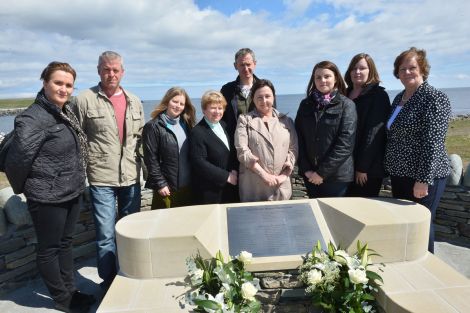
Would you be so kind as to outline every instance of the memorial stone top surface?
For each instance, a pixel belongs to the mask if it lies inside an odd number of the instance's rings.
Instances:
[[[239,207],[227,207],[228,240],[229,244],[229,254],[233,256],[238,254],[242,251],[249,251],[255,257],[261,257],[295,255],[303,255],[307,251],[311,250],[318,239],[325,247],[325,243],[318,224],[314,216],[311,206],[307,203],[298,203],[276,204],[272,203],[267,205],[258,205]]]

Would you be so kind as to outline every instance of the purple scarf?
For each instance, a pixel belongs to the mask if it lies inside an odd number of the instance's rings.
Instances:
[[[336,95],[337,93],[337,89],[332,92],[328,94],[323,94],[316,89],[314,89],[311,95],[314,101],[317,110],[323,110],[331,101]]]

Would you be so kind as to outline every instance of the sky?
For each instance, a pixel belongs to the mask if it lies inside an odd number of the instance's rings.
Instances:
[[[255,51],[257,62],[255,73],[258,77],[270,79],[276,88],[277,94],[300,94],[305,92],[314,64],[324,60],[335,62],[343,74],[354,55],[361,52],[370,54],[377,65],[383,86],[391,90],[402,89],[402,85],[393,75],[393,62],[398,54],[412,46],[425,49],[431,66],[429,82],[437,88],[470,87],[470,0],[271,0],[267,1],[227,0],[86,0],[74,1],[52,0],[1,0],[0,5],[0,98],[33,97],[41,87],[40,73],[50,61],[69,62],[77,72],[76,89],[75,94],[98,83],[99,79],[96,68],[98,57],[103,51],[112,50],[123,55],[125,71],[122,86],[136,94],[143,100],[161,99],[166,90],[173,86],[180,86],[186,89],[192,98],[200,98],[203,92],[210,89],[219,90],[223,84],[236,79],[237,73],[233,66],[235,52],[240,48],[248,47]]]

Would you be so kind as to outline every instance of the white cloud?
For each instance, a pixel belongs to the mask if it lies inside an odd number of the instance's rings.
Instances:
[[[312,4],[314,0],[283,0],[283,2],[286,7],[287,13],[289,17],[294,17],[296,16],[303,15],[311,5]]]
[[[432,82],[439,87],[449,87],[469,80],[444,79],[453,73],[441,73],[449,68],[459,69],[453,75],[470,70],[470,44],[467,40],[470,16],[470,2],[447,0],[445,6],[438,0],[400,1],[312,0],[285,1],[285,19],[273,19],[267,3],[264,11],[246,9],[235,12],[228,16],[209,7],[201,10],[190,0],[131,1],[123,0],[90,0],[74,1],[50,0],[46,1],[6,0],[0,1],[0,97],[28,92],[35,93],[38,87],[37,79],[43,67],[52,60],[68,61],[78,72],[76,87],[82,89],[97,83],[96,65],[99,54],[105,50],[116,50],[124,56],[126,72],[123,84],[133,89],[144,99],[157,99],[172,85],[180,85],[187,88],[192,96],[197,97],[208,88],[219,89],[224,82],[235,79],[236,73],[232,66],[234,53],[241,47],[250,47],[255,51],[258,59],[257,75],[272,79],[279,93],[304,93],[313,64],[328,58],[344,70],[353,54],[366,51],[375,59],[385,86],[390,89],[401,88],[400,84],[392,75],[392,65],[397,54],[411,46],[427,49],[432,67]]]

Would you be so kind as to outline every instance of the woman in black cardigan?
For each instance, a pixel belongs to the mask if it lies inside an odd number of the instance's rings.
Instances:
[[[353,57],[345,74],[345,80],[348,86],[347,92],[347,96],[355,102],[358,119],[356,134],[356,142],[354,150],[354,158],[355,172],[354,181],[349,187],[347,196],[372,197],[378,197],[385,173],[383,162],[385,150],[386,136],[386,123],[390,113],[390,101],[388,95],[383,87],[379,86],[380,79],[373,59],[368,54],[360,53]]]
[[[392,105],[392,114],[387,123],[388,135],[385,157],[385,168],[391,176],[392,193],[395,198],[411,200],[427,207],[431,213],[430,235],[428,248],[429,252],[434,252],[434,233],[433,222],[438,204],[445,188],[447,177],[450,173],[450,165],[445,146],[445,140],[451,113],[451,107],[449,99],[444,93],[429,85],[427,81],[430,67],[426,58],[426,52],[413,47],[399,54],[394,63],[394,74],[406,88],[396,96]]]
[[[238,191],[236,187],[238,178],[238,163],[236,159],[236,153],[233,144],[229,139],[225,124],[221,119],[227,104],[225,99],[221,93],[216,91],[208,91],[202,96],[201,105],[204,115],[200,122],[192,129],[190,137],[190,149],[192,173],[192,180],[194,195],[198,204],[205,204],[238,202]]]

